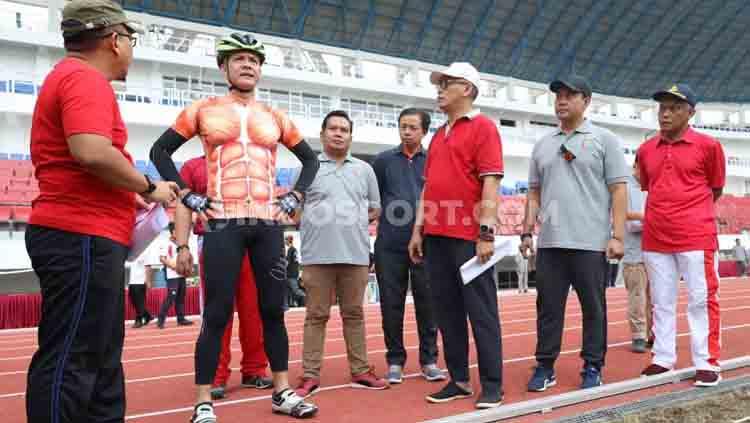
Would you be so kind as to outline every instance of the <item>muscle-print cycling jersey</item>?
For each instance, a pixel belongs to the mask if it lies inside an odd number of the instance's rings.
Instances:
[[[207,195],[218,202],[220,211],[215,218],[245,218],[274,219],[277,209],[274,205],[275,167],[277,149],[279,142],[290,149],[302,140],[302,135],[285,113],[251,99],[246,99],[230,94],[226,96],[206,98],[195,102],[181,112],[173,126],[174,130],[188,140],[197,135],[201,139],[206,156],[208,180]]]

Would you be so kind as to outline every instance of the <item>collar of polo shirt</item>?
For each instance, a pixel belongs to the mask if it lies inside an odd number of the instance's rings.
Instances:
[[[577,133],[575,132],[584,134],[591,133],[592,131],[591,125],[592,125],[589,119],[584,119],[582,123],[572,132]],[[564,134],[564,132],[560,126],[558,126],[557,130],[557,134]]]
[[[688,144],[692,144],[696,141],[694,138],[696,134],[692,127],[688,126],[686,130],[683,133],[680,139],[674,141],[674,143],[680,142],[684,142]],[[657,145],[658,146],[666,144],[671,144],[662,136],[661,132],[658,133],[659,139]]]
[[[331,158],[323,151],[320,152],[318,156],[318,160],[321,162],[331,162],[335,161],[335,160]],[[349,151],[344,159],[344,162],[348,162],[352,161],[353,156],[352,155]]]
[[[462,119],[465,118],[471,120],[477,117],[481,112],[479,108],[475,108],[465,114],[455,121],[457,122]],[[445,133],[447,137],[447,135],[451,128],[450,122],[446,121],[445,126]]]

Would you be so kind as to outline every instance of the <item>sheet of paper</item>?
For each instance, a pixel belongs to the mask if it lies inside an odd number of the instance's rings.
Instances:
[[[514,246],[513,242],[509,239],[503,239],[496,237],[494,244],[494,252],[491,258],[483,264],[480,264],[476,256],[469,260],[460,267],[460,271],[463,282],[465,285],[469,283],[483,272],[491,267],[504,257],[514,255],[518,248],[513,248]]]
[[[166,211],[162,205],[155,205],[148,209],[137,211],[136,219],[129,256],[127,260],[132,261],[139,257],[168,225],[170,220]]]

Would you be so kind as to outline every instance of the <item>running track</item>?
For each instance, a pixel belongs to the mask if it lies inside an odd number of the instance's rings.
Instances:
[[[383,391],[351,390],[340,318],[335,307],[329,323],[322,379],[324,390],[311,398],[322,408],[314,422],[415,422],[474,410],[472,399],[437,405],[425,403],[424,396],[440,388],[440,384],[429,383],[417,377],[417,338],[413,307],[408,306],[405,327],[405,342],[410,356],[405,370],[408,377],[404,383]],[[199,326],[177,327],[172,320],[163,331],[153,324],[141,329],[127,329],[123,359],[125,368],[128,404],[126,421],[142,423],[159,423],[188,422],[194,398],[193,349]],[[556,366],[558,385],[544,393],[529,393],[524,390],[534,362],[535,332],[535,293],[521,295],[503,294],[500,298],[503,343],[505,404],[572,391],[578,387],[581,362],[578,356],[581,339],[581,316],[575,293],[569,297],[563,344],[563,352]],[[36,343],[36,330],[0,331],[0,407],[6,414],[5,423],[25,422],[24,394],[27,368]],[[604,370],[605,383],[638,377],[640,370],[649,363],[650,354],[634,354],[629,351],[630,339],[627,317],[627,297],[624,288],[610,288],[607,293],[609,324],[607,365]],[[746,341],[750,336],[750,279],[724,279],[721,286],[723,359],[750,355],[750,347]],[[269,392],[239,388],[239,342],[233,341],[233,371],[228,398],[216,403],[220,423],[296,421],[270,412]],[[598,401],[578,407],[568,407],[542,415],[528,416],[514,420],[527,422],[546,421],[590,409],[625,403],[660,392],[692,388],[688,381]],[[378,305],[366,306],[366,316],[369,356],[379,375],[385,372],[384,347]],[[301,373],[302,334],[305,311],[292,309],[286,316],[290,342],[290,379],[294,382]],[[683,288],[678,307],[678,331],[679,367],[690,367],[688,327],[685,316],[686,294]],[[724,378],[750,373],[750,368],[727,373]],[[477,370],[474,364],[472,374],[475,390],[479,391]],[[477,363],[471,346],[471,364]]]

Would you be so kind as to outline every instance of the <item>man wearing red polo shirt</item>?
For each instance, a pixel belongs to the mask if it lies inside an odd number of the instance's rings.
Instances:
[[[477,351],[482,392],[475,403],[477,408],[498,407],[502,401],[502,355],[496,286],[490,268],[466,285],[459,276],[459,266],[476,255],[482,264],[492,256],[494,249],[494,231],[497,215],[497,192],[503,173],[501,140],[496,125],[472,106],[478,94],[480,75],[470,63],[454,63],[443,72],[432,72],[430,80],[438,89],[438,107],[448,115],[448,120],[436,133],[432,139],[424,171],[425,183],[419,203],[414,227],[408,249],[412,262],[421,263],[424,236],[424,260],[435,306],[442,311],[436,314],[443,341],[445,361],[452,379],[442,390],[426,397],[428,402],[440,403],[473,396],[469,379],[467,314],[471,323]]]
[[[25,234],[26,248],[41,287],[42,305],[38,334],[38,347],[29,365],[26,396],[27,421],[36,423],[123,422],[125,413],[125,383],[121,360],[124,338],[124,264],[129,251],[136,215],[136,192],[149,202],[167,202],[176,199],[177,185],[171,182],[151,182],[149,178],[137,172],[126,149],[128,134],[111,84],[112,80],[125,81],[136,44],[136,29],[119,4],[106,0],[75,0],[66,3],[63,9],[61,26],[65,55],[48,74],[39,92],[32,117],[30,140],[31,157],[41,192],[33,203],[30,221]]]
[[[264,350],[263,334],[254,275],[247,254],[244,255],[236,287],[235,304],[239,320],[239,337],[242,351],[241,370],[242,376],[241,383],[243,387],[266,389],[272,387],[272,381],[266,377],[266,369],[269,363]],[[231,360],[231,343],[234,318],[229,318],[222,340],[221,349],[218,365],[211,390],[211,399],[220,399],[226,397],[226,386],[231,374],[230,364]],[[207,191],[207,169],[205,156],[201,156],[186,161],[180,170],[180,175],[191,191],[204,195]],[[202,220],[196,219],[193,231],[198,237],[201,286],[201,290],[205,289],[204,285],[202,239],[205,229]]]
[[[676,306],[680,276],[684,277],[689,292],[688,321],[691,333],[691,347],[693,363],[696,368],[695,386],[716,386],[720,381],[720,322],[718,296],[719,280],[716,253],[718,249],[714,203],[721,196],[725,181],[725,159],[721,145],[717,140],[693,130],[688,123],[695,112],[696,96],[687,84],[677,84],[666,90],[657,92],[653,97],[659,104],[658,113],[660,132],[642,145],[638,153],[642,189],[648,192],[643,231],[643,256],[651,286],[655,338],[652,364],[642,371],[647,376],[663,373],[672,369],[676,361]]]

